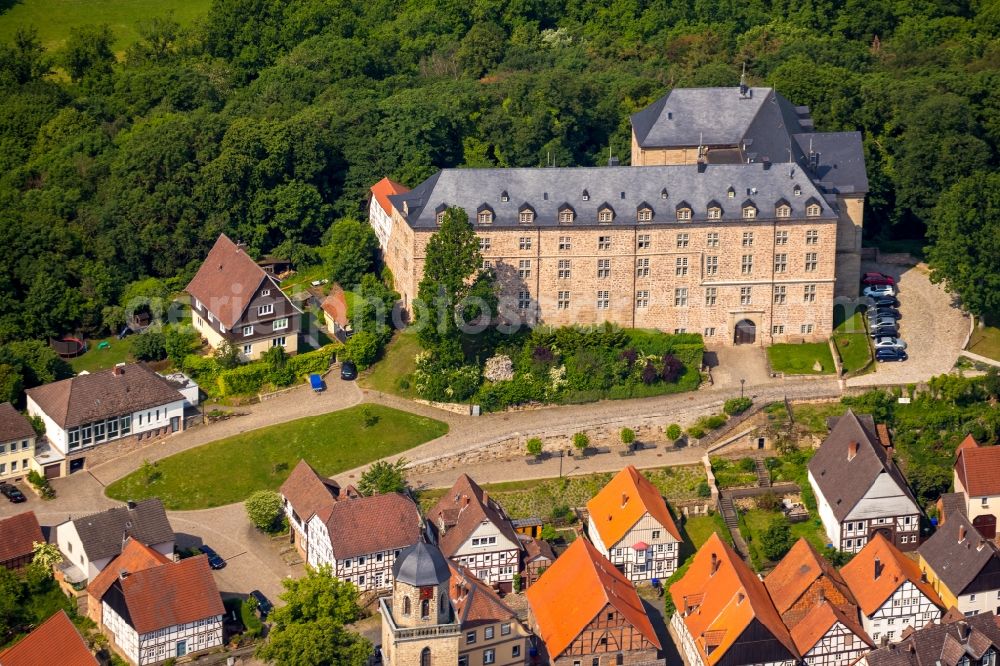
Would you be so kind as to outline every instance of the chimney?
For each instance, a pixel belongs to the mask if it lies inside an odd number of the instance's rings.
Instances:
[[[874,579],[877,580],[880,576],[883,570],[883,566],[879,558],[877,556],[874,560]]]
[[[964,526],[959,526],[958,535],[958,542],[961,543],[965,540],[966,536],[966,530]]]
[[[825,602],[826,600],[825,589],[821,588],[820,588],[818,592],[818,602],[821,604]]]
[[[712,553],[711,558],[711,566],[710,575],[714,575],[717,571],[721,563],[716,553]]]
[[[623,492],[622,494],[622,498],[621,507],[623,508],[627,505],[629,498],[628,494]]]
[[[124,375],[125,369],[125,363],[119,363],[114,366],[113,371],[113,376],[120,376]]]
[[[847,456],[848,461],[853,460],[856,456],[858,452],[858,448],[859,446],[858,442],[850,442],[848,450],[848,458]]]
[[[127,500],[127,507],[130,511],[135,509],[137,505],[135,501],[130,499],[131,500]]]

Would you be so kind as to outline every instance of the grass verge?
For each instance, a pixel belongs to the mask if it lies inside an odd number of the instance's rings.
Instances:
[[[969,341],[968,351],[1000,361],[1000,328],[989,326],[980,328],[976,326]]]
[[[188,510],[214,507],[241,501],[257,490],[278,488],[300,459],[306,459],[321,475],[330,476],[403,451],[445,434],[448,428],[445,423],[378,405],[361,405],[339,411],[255,430],[182,452],[157,462],[150,478],[140,469],[108,486],[107,495],[120,500],[159,497],[169,510]],[[366,428],[361,410],[367,410],[378,419],[376,424]]]
[[[415,329],[411,328],[397,332],[385,349],[382,359],[359,378],[358,382],[362,387],[396,395],[410,399],[417,397],[410,378],[416,367],[415,358],[422,349],[417,337]]]
[[[119,363],[125,363],[132,360],[131,353],[132,344],[136,335],[129,335],[120,341],[116,336],[100,339],[87,339],[88,350],[83,355],[69,360],[70,364],[75,372],[79,373],[84,371],[93,372],[110,368]],[[109,346],[103,349],[98,346],[105,341]]]
[[[835,372],[835,367],[829,346],[825,341],[821,343],[784,344],[776,344],[768,347],[768,354],[771,366],[774,371],[789,374],[831,374]],[[821,366],[820,370],[815,370],[817,361]]]
[[[869,339],[866,333],[862,313],[856,313],[838,326],[834,332],[833,339],[840,355],[845,372],[849,373],[858,372],[871,365],[871,353]]]

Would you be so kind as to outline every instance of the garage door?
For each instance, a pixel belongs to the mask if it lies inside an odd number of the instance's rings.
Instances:
[[[44,475],[46,479],[59,478],[61,466],[58,464],[52,464],[44,467]]]

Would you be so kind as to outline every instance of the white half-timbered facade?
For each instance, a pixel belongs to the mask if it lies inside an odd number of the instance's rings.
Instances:
[[[187,655],[223,646],[223,616],[219,615],[161,629],[140,635],[108,602],[102,602],[102,612],[104,626],[117,646],[131,662],[140,666],[159,663],[171,658],[176,659]]]
[[[376,591],[390,589],[392,585],[392,567],[402,548],[371,552],[338,559],[332,549],[329,529],[319,516],[314,515],[307,524],[307,529],[309,548],[307,562],[315,568],[326,565],[330,566],[334,576],[342,580],[351,582],[361,591],[372,590]]]
[[[518,572],[520,548],[520,542],[516,540],[512,542],[496,524],[487,521],[479,524],[472,533],[450,556],[451,560],[471,570],[477,578],[491,586],[497,586],[503,583],[512,583],[514,576]]]
[[[792,637],[801,653],[803,666],[850,666],[873,647],[868,637],[858,624],[858,617],[851,618],[844,615],[827,602],[815,607],[800,623],[791,629]]]
[[[928,623],[937,620],[941,615],[941,611],[935,602],[911,582],[907,580],[880,606],[870,614],[862,614],[863,625],[874,641],[879,642],[883,637],[892,643],[902,637],[903,630],[910,626],[918,630]]]

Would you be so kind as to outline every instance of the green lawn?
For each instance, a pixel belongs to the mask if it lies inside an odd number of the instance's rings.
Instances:
[[[415,369],[415,357],[422,349],[417,337],[415,329],[411,328],[397,332],[383,353],[383,358],[359,378],[359,384],[363,387],[408,398],[417,397],[414,389],[408,378]],[[405,380],[402,387],[400,380]]]
[[[821,343],[786,344],[776,344],[768,347],[768,354],[771,366],[774,371],[789,374],[831,374],[835,372],[835,367],[829,346],[825,341]],[[820,364],[822,369],[818,372],[814,367],[817,360]]]
[[[741,514],[740,526],[743,536],[751,550],[751,559],[759,569],[760,564],[767,563],[767,558],[762,553],[760,545],[760,537],[768,528],[774,519],[786,520],[782,513],[754,509]],[[815,518],[809,520],[789,525],[793,540],[804,537],[821,553],[825,552],[828,539],[821,525],[817,526]]]
[[[683,527],[695,549],[699,548],[706,542],[713,532],[717,532],[726,543],[732,544],[732,537],[722,518],[721,514],[716,513],[706,516],[694,516],[687,518]]]
[[[816,434],[825,436],[827,432],[826,418],[833,416],[840,416],[846,412],[847,406],[838,401],[827,403],[805,404],[793,405],[793,416],[796,424],[801,424]]]
[[[123,363],[131,361],[131,349],[135,336],[131,334],[121,341],[115,335],[102,339],[87,339],[88,351],[78,357],[69,360],[70,364],[77,373],[84,371],[92,372],[113,367],[116,363]],[[98,347],[101,342],[106,342],[111,346],[105,350]]]
[[[968,350],[974,353],[996,360],[1000,360],[1000,328],[989,326],[981,328],[976,327],[970,339]]]
[[[323,475],[329,476],[401,452],[447,433],[447,425],[442,422],[377,405],[362,405],[339,411],[264,428],[228,438],[171,456],[156,463],[156,473],[160,476],[148,484],[141,471],[137,471],[110,485],[106,491],[109,496],[119,500],[159,497],[169,510],[187,510],[213,507],[241,501],[257,490],[278,488],[300,459],[304,458]],[[373,426],[365,427],[362,417],[364,408],[377,416],[379,421]]]
[[[842,323],[834,331],[833,340],[840,354],[842,363],[846,372],[857,372],[869,365],[871,357],[869,337],[866,332],[862,313],[857,313]]]
[[[34,26],[38,31],[41,42],[49,51],[61,47],[68,36],[71,28],[89,24],[108,24],[114,32],[115,38],[114,49],[120,53],[129,45],[138,39],[138,24],[153,17],[162,17],[169,14],[183,26],[188,26],[207,13],[212,0],[21,0],[13,2],[3,2],[0,7],[10,7],[0,14],[0,42],[10,42],[17,28],[24,26]]]

